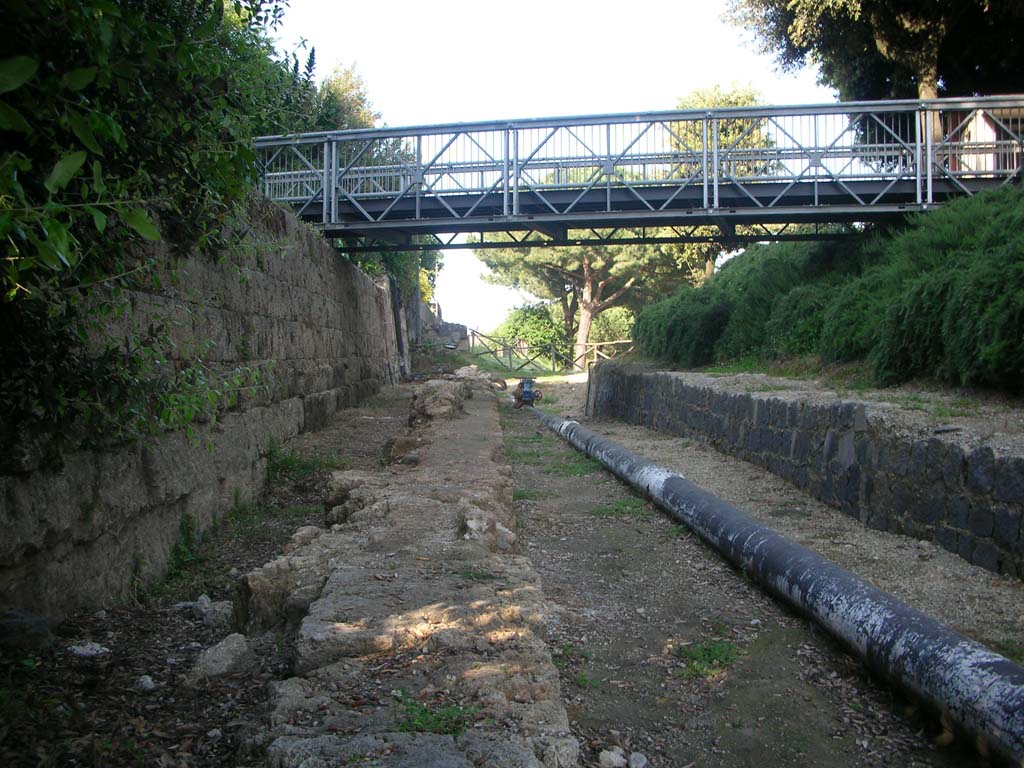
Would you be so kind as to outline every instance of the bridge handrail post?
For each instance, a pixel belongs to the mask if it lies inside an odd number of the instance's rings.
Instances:
[[[717,117],[712,117],[713,141],[713,208],[717,210],[719,207],[719,178],[720,174],[719,159],[719,121]]]
[[[417,135],[416,140],[416,176],[417,182],[415,185],[415,216],[418,221],[421,217],[421,202],[424,171],[422,161],[422,135]]]
[[[510,161],[509,153],[510,145],[510,137],[511,127],[506,126],[503,132],[503,163],[502,204],[504,217],[509,215],[509,183]]]
[[[916,202],[920,205],[924,198],[923,181],[922,158],[922,123],[929,120],[923,104],[916,115],[915,136],[915,155],[916,177]]]
[[[332,139],[330,143],[331,145],[331,174],[330,197],[330,223],[335,225],[338,221],[338,198],[337,194],[339,166],[338,149],[338,143],[336,139]]]
[[[322,184],[322,222],[325,226],[328,222],[328,189],[330,166],[330,140],[325,139],[323,146],[323,161]]]
[[[935,150],[933,142],[933,131],[931,127],[933,123],[933,118],[930,113],[932,109],[927,105],[923,105],[924,113],[927,120],[927,130],[925,131],[926,151],[927,164],[926,177],[926,196],[925,203],[930,205],[933,201],[933,169],[934,161],[933,154]]]
[[[519,151],[519,133],[518,128],[512,128],[513,148],[513,162],[514,166],[513,187],[513,198],[512,215],[518,215],[520,210],[519,201],[519,185],[521,169]]]
[[[707,210],[709,203],[709,173],[708,160],[708,122],[710,117],[710,113],[706,113],[702,119],[702,130],[703,134],[702,141],[702,164],[703,186],[703,208]]]

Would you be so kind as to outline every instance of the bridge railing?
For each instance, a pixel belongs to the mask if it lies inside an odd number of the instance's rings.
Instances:
[[[261,138],[255,143],[266,196],[293,204],[303,213],[317,212],[323,223],[357,222],[380,226],[433,218],[515,217],[538,212],[568,217],[583,211],[665,212],[683,207],[710,210],[739,204],[762,208],[801,205],[869,206],[897,202],[925,205],[937,202],[935,187],[940,182],[970,194],[970,180],[985,178],[1002,184],[1020,178],[1024,125],[1024,95],[992,98],[831,104],[818,106],[738,108],[379,129]]]

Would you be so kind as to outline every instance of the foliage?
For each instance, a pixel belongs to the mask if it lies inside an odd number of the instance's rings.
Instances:
[[[568,340],[565,334],[565,327],[553,317],[550,304],[540,303],[526,304],[511,310],[505,320],[494,330],[492,335],[510,342],[524,342],[531,347],[546,347],[554,343],[557,349],[565,353]]]
[[[170,363],[172,355],[164,329],[150,328],[115,340],[104,334],[104,325],[125,309],[124,290],[153,280],[160,252],[141,244],[163,238],[182,248],[213,248],[233,210],[248,196],[254,168],[249,139],[264,123],[288,119],[280,98],[292,80],[284,67],[270,59],[263,26],[279,20],[284,4],[274,0],[240,0],[226,5],[200,0],[154,0],[129,4],[104,0],[43,0],[8,4],[5,15],[9,57],[0,61],[0,127],[6,139],[0,161],[0,237],[3,243],[0,358],[3,411],[0,433],[5,445],[24,440],[26,435],[107,441],[185,425],[213,415],[249,380],[242,370],[219,376],[198,360]]]
[[[403,688],[395,695],[402,709],[400,720],[400,730],[407,732],[425,732],[457,736],[463,733],[474,721],[478,709],[451,705],[443,707],[431,708],[412,697]]]
[[[843,100],[919,97],[1015,92],[1019,87],[1019,70],[1023,63],[1024,9],[1014,0],[965,0],[956,3],[907,0],[731,0],[731,19],[741,29],[752,30],[764,51],[774,53],[783,69],[795,69],[808,62],[818,65],[822,82],[836,88]]]
[[[269,483],[274,484],[285,482],[290,482],[294,483],[304,481],[317,472],[328,470],[344,469],[349,466],[348,460],[338,456],[305,456],[301,455],[291,447],[283,446],[276,441],[272,440],[269,447],[267,470],[267,479]]]
[[[1024,379],[1024,191],[1008,188],[954,201],[940,209],[914,217],[903,231],[839,243],[773,245],[748,248],[700,288],[685,288],[672,297],[644,310],[637,320],[636,339],[646,355],[693,367],[721,360],[805,355],[816,351],[827,362],[870,361],[876,381],[888,385],[923,376],[956,385],[992,386],[1020,393]]]
[[[716,677],[722,674],[726,668],[735,663],[739,656],[739,652],[734,642],[724,640],[711,640],[687,645],[678,646],[675,650],[675,655],[684,663],[680,674],[684,677],[707,678]]]
[[[631,309],[621,306],[609,308],[595,318],[592,326],[589,340],[594,343],[626,340],[631,338],[636,316]]]

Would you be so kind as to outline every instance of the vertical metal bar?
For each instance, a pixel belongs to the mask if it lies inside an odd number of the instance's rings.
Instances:
[[[323,146],[322,195],[322,222],[325,226],[328,222],[329,205],[328,187],[330,168],[330,142],[326,139]]]
[[[813,130],[814,138],[813,151],[817,157],[820,147],[819,130],[819,114],[814,114],[813,119],[814,128]],[[816,163],[814,167],[813,182],[813,198],[815,206],[819,205],[819,167]]]
[[[513,128],[513,163],[514,167],[513,186],[513,206],[512,215],[518,215],[520,211],[519,200],[519,185],[521,169],[520,166],[519,140],[519,132],[518,128]]]
[[[921,188],[922,171],[921,168],[921,124],[926,118],[924,113],[920,110],[914,115],[913,140],[913,163],[916,170],[916,181],[915,186],[918,187],[918,205],[921,205],[925,195],[925,190]]]
[[[716,117],[712,119],[713,139],[713,209],[719,209],[719,177],[720,173],[719,162],[719,119]]]
[[[606,144],[605,149],[607,157],[602,159],[602,163],[606,169],[606,211],[611,211],[611,179],[612,175],[611,160],[611,124],[607,122],[605,133]]]
[[[509,216],[509,178],[510,160],[509,156],[510,140],[509,141],[510,128],[506,127],[503,132],[503,182],[502,186],[503,204],[503,216]]]
[[[423,183],[422,148],[422,135],[416,136],[416,172],[417,176],[414,181],[416,190],[415,197],[415,217],[418,221],[421,217],[421,195]]]
[[[709,208],[709,186],[708,147],[708,124],[709,116],[707,113],[702,119],[702,130],[703,134],[702,141],[702,164],[703,186],[703,209]]]
[[[926,177],[926,196],[925,203],[930,205],[933,201],[933,166],[934,160],[933,155],[935,148],[933,145],[933,138],[931,109],[926,105],[924,108],[927,121],[927,130],[925,131],[926,141],[927,172]]]
[[[339,179],[339,149],[337,141],[332,141],[332,173],[331,196],[331,224],[338,224],[338,192],[337,194]]]

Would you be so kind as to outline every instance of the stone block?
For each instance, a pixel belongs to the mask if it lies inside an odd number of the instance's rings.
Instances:
[[[969,514],[968,525],[969,531],[975,536],[981,538],[987,538],[993,536],[994,522],[994,516],[988,506],[983,504],[973,504]]]
[[[992,496],[998,501],[1019,503],[1024,501],[1024,458],[1018,457],[1001,457],[996,460]]]
[[[1004,506],[997,506],[992,509],[993,519],[993,540],[999,546],[1009,551],[1015,547],[1021,535],[1021,524],[1022,514],[1020,510]]]
[[[977,541],[972,552],[971,562],[987,570],[999,573],[1000,553],[997,547],[989,541]]]
[[[967,467],[967,488],[975,493],[986,494],[990,493],[993,487],[995,471],[995,456],[991,447],[984,445],[975,449],[966,457]]]
[[[939,526],[933,530],[933,541],[944,549],[955,554],[958,548],[958,535],[956,531],[945,526]]]

